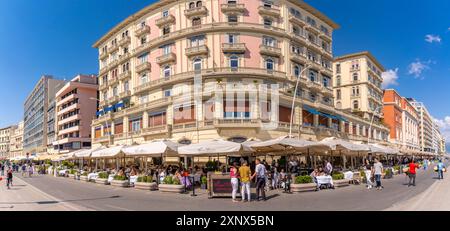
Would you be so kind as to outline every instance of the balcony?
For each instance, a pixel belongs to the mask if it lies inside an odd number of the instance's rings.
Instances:
[[[280,9],[273,8],[271,7],[261,6],[259,7],[258,8],[259,14],[269,16],[276,17],[280,17]]]
[[[75,126],[68,128],[60,130],[59,129],[58,135],[62,135],[64,134],[71,133],[75,132],[80,131],[80,125],[76,126]]]
[[[204,6],[200,7],[197,7],[185,10],[185,16],[188,18],[199,16],[206,16],[207,14],[207,8]]]
[[[76,99],[74,98],[78,98],[78,94],[72,94],[68,96],[63,99],[60,99],[56,104],[56,106],[59,106],[64,104],[70,101]]]
[[[306,57],[304,53],[296,53],[291,51],[290,54],[290,59],[295,62],[301,64],[305,64],[307,61]]]
[[[69,122],[73,122],[72,121],[81,119],[81,115],[80,114],[76,114],[76,115],[71,116],[64,119],[58,121],[58,126],[60,126]]]
[[[145,62],[145,63],[140,64],[136,66],[136,72],[139,74],[146,71],[150,71],[151,67],[151,64],[149,62]]]
[[[112,136],[106,135],[108,136],[105,136],[94,138],[94,143],[106,143],[104,142],[112,143],[111,140]]]
[[[222,43],[222,51],[225,53],[245,53],[246,51],[246,47],[245,43]]]
[[[175,132],[192,131],[197,129],[197,123],[195,122],[188,122],[190,123],[174,124],[173,127],[172,131]]]
[[[102,91],[107,89],[108,87],[108,82],[106,82],[99,85],[99,91]]]
[[[121,81],[131,78],[131,71],[128,70],[128,71],[123,72],[119,74],[119,80]]]
[[[116,59],[114,60],[108,64],[108,69],[111,69],[117,66],[119,63],[118,59]]]
[[[143,52],[148,50],[151,46],[152,44],[148,42],[143,44],[138,45],[138,47],[133,50],[134,55],[138,56],[139,55],[143,53]]]
[[[79,103],[74,103],[76,104],[73,104],[65,108],[60,110],[58,113],[59,114],[64,114],[71,111],[76,109],[79,108]]]
[[[322,66],[322,69],[321,67],[320,71],[322,74],[330,77],[333,76],[333,70],[332,72],[331,68],[329,68]]]
[[[120,47],[121,46],[123,47],[131,43],[131,39],[130,36],[126,36],[122,38],[121,38],[118,43]]]
[[[156,20],[155,24],[160,28],[166,26],[166,25],[170,25],[175,23],[175,17],[173,15],[169,15],[165,17],[162,17]]]
[[[135,31],[135,36],[137,37],[141,37],[142,35],[150,33],[150,27],[148,26],[143,26],[141,27]]]
[[[141,134],[141,135],[145,136],[152,135],[165,134],[169,134],[170,132],[170,125],[160,125],[162,126],[158,126],[150,127],[142,129]]]
[[[102,60],[108,57],[108,52],[101,52],[99,55],[99,59]]]
[[[208,53],[209,51],[207,46],[205,45],[199,45],[201,46],[197,46],[186,48],[185,52],[188,57],[190,57],[202,55],[208,55]]]
[[[218,128],[237,128],[235,127],[244,128],[257,128],[261,127],[261,121],[257,119],[219,119],[214,121],[214,126]]]
[[[332,88],[330,87],[328,87],[322,86],[322,90],[321,91],[324,95],[329,96],[334,96],[334,92]]]
[[[281,57],[281,48],[274,47],[265,45],[260,45],[260,53],[263,55],[273,56],[277,57]]]
[[[316,35],[320,35],[321,33],[320,29],[316,26],[315,25],[307,24],[305,27],[305,29],[312,33]]]
[[[129,60],[130,56],[130,55],[129,53],[125,53],[127,54],[119,55],[118,62],[119,63],[124,63],[124,62]]]
[[[231,13],[244,13],[245,11],[245,5],[243,4],[230,3],[228,4],[221,4],[221,7],[222,13],[226,14]]]
[[[293,15],[289,15],[289,20],[290,22],[301,26],[305,26],[306,24],[306,23],[303,18],[298,17]]]
[[[119,47],[116,43],[115,45],[112,45],[108,50],[109,53],[111,54],[115,52],[119,49]]]
[[[176,57],[175,53],[171,52],[167,54],[165,54],[156,58],[156,63],[159,65],[163,65],[168,63],[172,63],[176,62]]]
[[[128,90],[128,91],[121,92],[119,95],[120,98],[122,99],[128,97],[132,96],[131,95],[131,91]]]
[[[108,70],[108,68],[106,64],[104,67],[103,65],[103,67],[99,69],[99,75],[101,75],[105,74]]]
[[[307,82],[307,86],[311,91],[315,91],[318,92],[322,90],[322,87],[320,83],[315,81],[314,82],[310,81]]]
[[[328,42],[331,42],[332,40],[332,36],[328,33],[324,33],[326,32],[321,31],[319,35],[320,38]]]

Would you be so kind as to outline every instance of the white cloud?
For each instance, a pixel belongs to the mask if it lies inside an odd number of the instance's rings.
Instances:
[[[450,116],[447,116],[443,119],[436,119],[434,118],[435,123],[439,126],[442,135],[445,139],[447,144],[449,145],[450,143]]]
[[[383,88],[387,88],[388,86],[397,85],[398,85],[397,78],[398,80],[398,68],[393,69],[387,70],[387,71],[382,73],[383,82],[382,85]]]
[[[412,63],[409,65],[409,69],[408,74],[413,75],[417,78],[420,78],[423,71],[430,69],[429,64],[433,62],[431,61],[423,62],[419,60],[416,60],[416,61]]]
[[[433,35],[429,34],[425,36],[425,41],[429,43],[435,43],[433,42],[440,43],[441,43],[442,40],[440,36],[438,35]]]

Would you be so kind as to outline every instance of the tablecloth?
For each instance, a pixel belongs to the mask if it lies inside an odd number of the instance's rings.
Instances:
[[[351,180],[353,180],[354,173],[350,171],[346,172],[344,174],[344,179]]]
[[[59,170],[58,173],[58,175],[62,176],[65,175],[68,170]]]
[[[317,181],[318,184],[320,185],[318,186],[328,184],[333,184],[332,177],[330,176],[318,176],[316,177]]]
[[[111,183],[114,178],[115,175],[109,175],[108,178],[108,182]]]
[[[98,178],[98,174],[96,173],[92,173],[88,174],[87,178],[88,176],[88,181],[97,179]]]
[[[137,182],[138,176],[130,176],[130,183],[133,184]]]

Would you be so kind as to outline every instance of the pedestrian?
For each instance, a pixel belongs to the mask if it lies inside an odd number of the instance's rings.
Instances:
[[[247,195],[248,202],[251,202],[250,179],[251,177],[251,171],[248,165],[247,161],[244,160],[241,167],[239,169],[239,174],[241,182],[241,192],[242,202],[245,202],[245,195]]]
[[[273,167],[272,185],[273,190],[274,189],[278,189],[279,187],[279,179],[280,175],[276,167]]]
[[[379,190],[383,188],[382,184],[381,183],[381,178],[383,170],[383,166],[381,162],[377,159],[379,158],[375,158],[375,162],[373,166],[374,170],[374,174],[376,183],[376,189]]]
[[[443,174],[445,167],[443,163],[442,164],[442,160],[439,160],[438,165],[437,163],[438,178],[439,180],[443,179]]]
[[[236,161],[230,169],[230,173],[232,189],[232,202],[237,202],[236,197],[237,191],[238,193],[239,186],[238,173],[237,164]]]
[[[10,189],[10,184],[12,187],[12,183],[13,177],[12,169],[10,166],[9,169],[7,171],[7,188]]]
[[[22,166],[22,176],[26,177],[25,176],[26,172],[26,166],[24,163]]]
[[[29,165],[28,173],[30,178],[32,177],[33,173],[34,173],[32,164]]]
[[[371,173],[373,173],[373,169],[369,161],[370,160],[366,160],[365,171],[364,171],[366,179],[366,183],[367,189],[371,189],[373,186],[372,178],[373,174]]]
[[[424,171],[426,171],[428,167],[428,159],[424,159],[423,163],[423,167]]]
[[[3,163],[1,166],[1,176],[4,176],[5,165]]]
[[[409,188],[412,184],[412,186],[416,186],[415,182],[416,178],[416,169],[420,166],[414,161],[416,160],[412,159],[409,165],[409,172],[408,170],[409,177],[409,181],[408,186]]]
[[[261,163],[260,159],[256,159],[255,163],[256,165],[255,169],[255,173],[252,175],[252,179],[255,178],[256,178],[256,196],[258,201],[260,201],[260,194],[261,192],[262,200],[266,201],[265,193],[265,189],[266,169],[264,165],[262,164]]]
[[[333,168],[332,165],[328,159],[326,162],[325,169],[325,173],[328,175],[332,175]]]

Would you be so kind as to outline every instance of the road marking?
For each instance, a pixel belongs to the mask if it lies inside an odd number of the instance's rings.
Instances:
[[[115,209],[126,211],[135,211],[133,210],[132,210],[120,207],[111,205],[105,205],[105,206]]]

